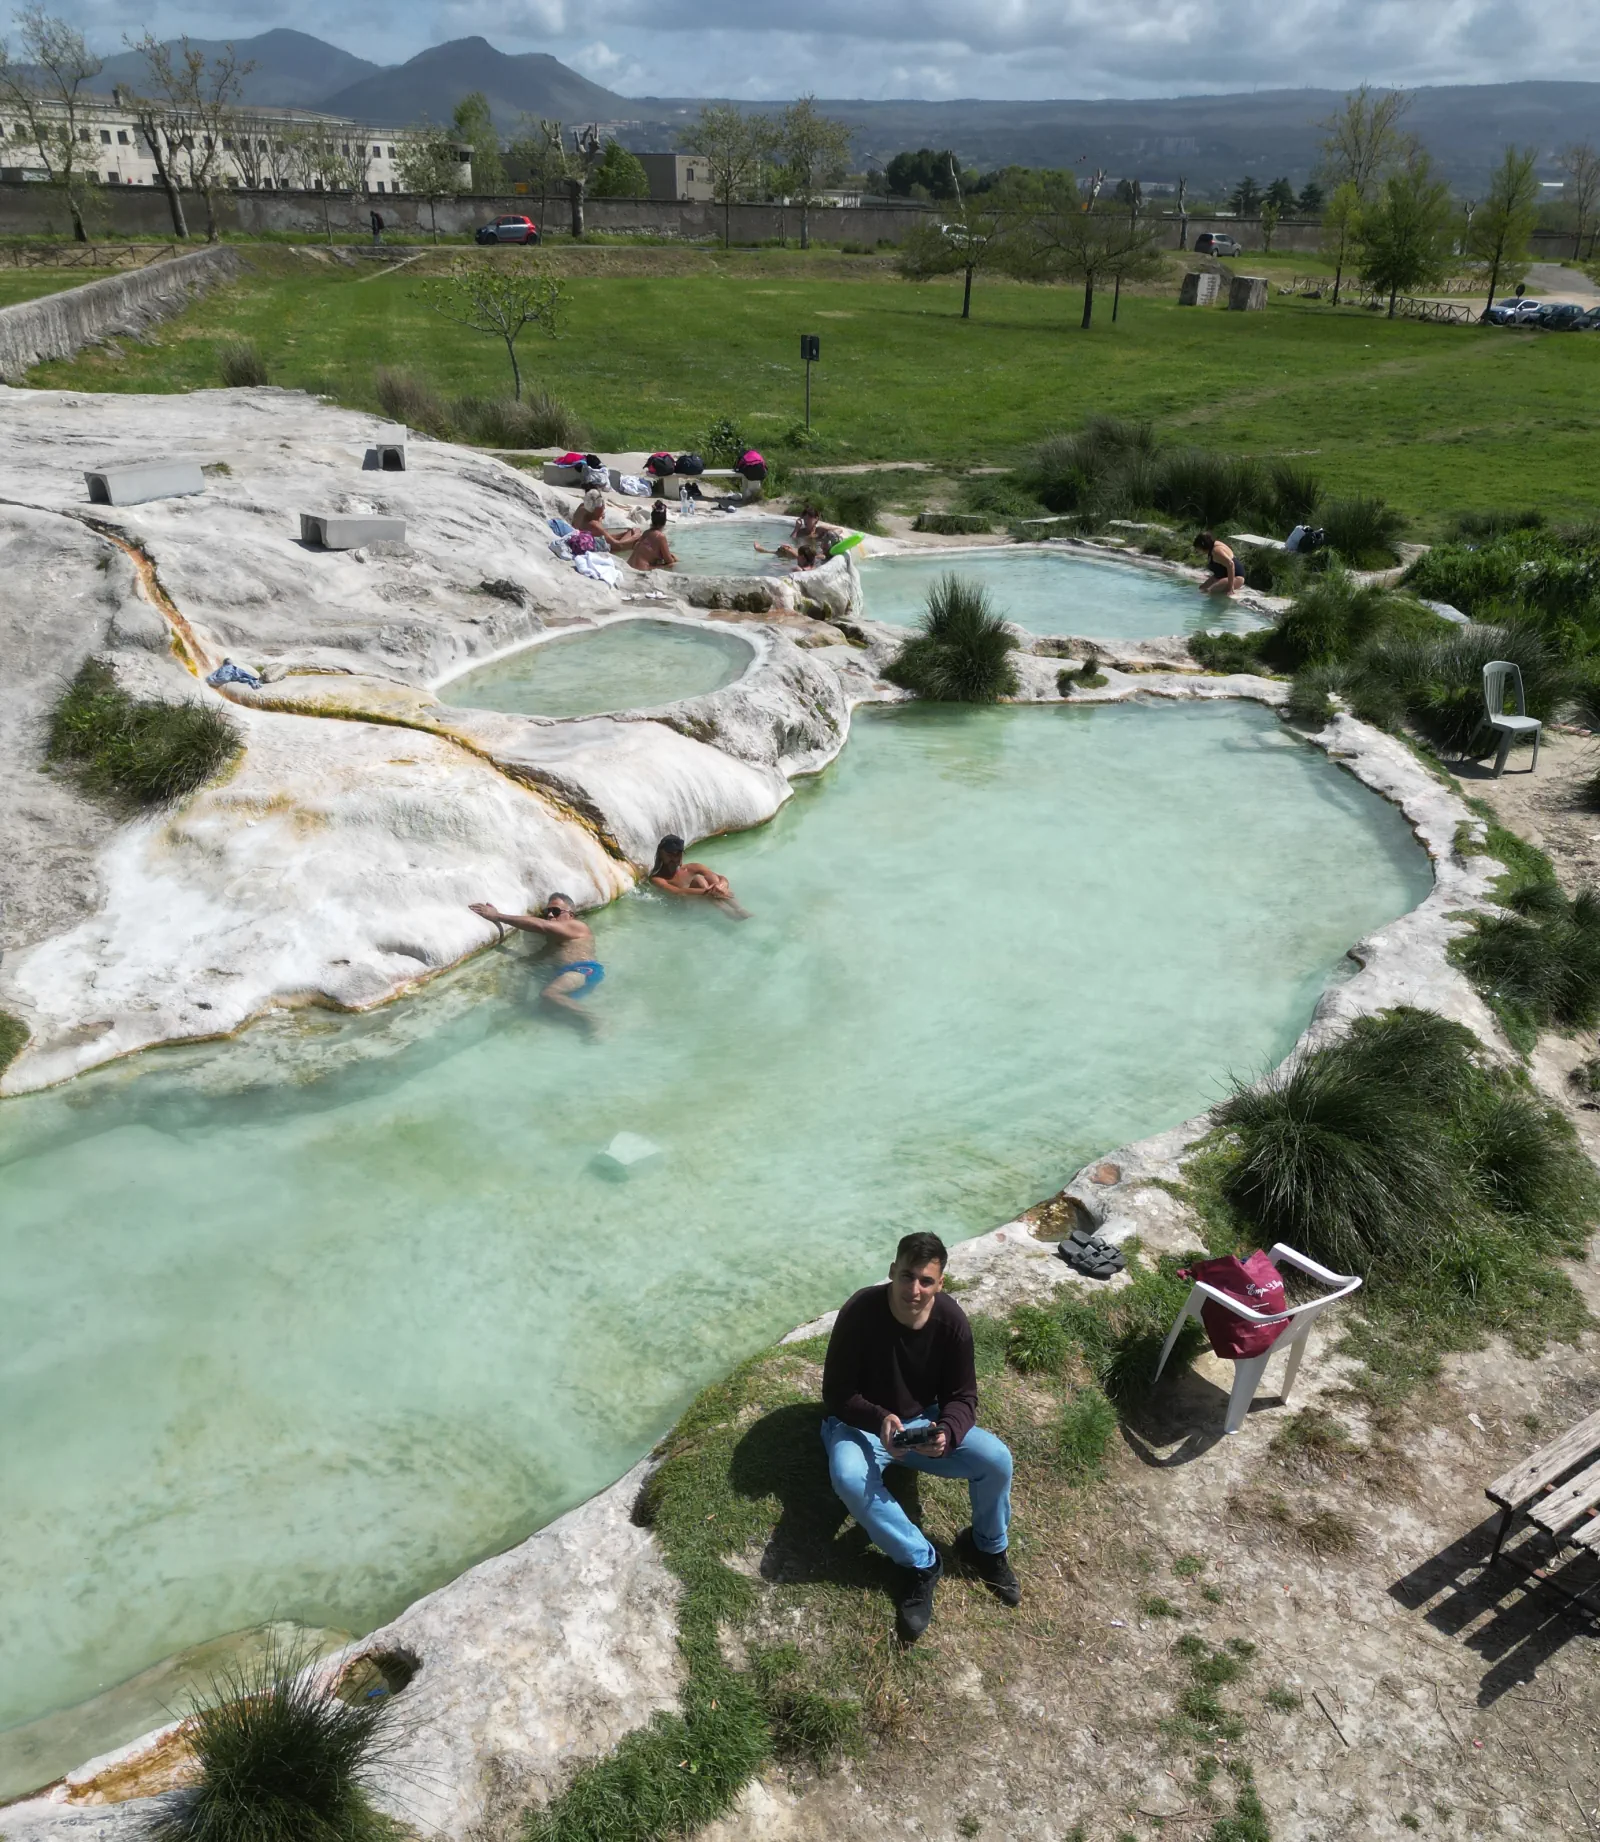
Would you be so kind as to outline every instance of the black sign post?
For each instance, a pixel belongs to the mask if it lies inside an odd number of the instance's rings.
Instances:
[[[811,365],[820,360],[820,336],[813,334],[803,334],[800,339],[802,359],[806,367],[805,402],[805,426],[809,431],[810,425],[811,382]]]

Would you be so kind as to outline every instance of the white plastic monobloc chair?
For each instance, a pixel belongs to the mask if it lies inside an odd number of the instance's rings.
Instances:
[[[1542,726],[1540,721],[1527,715],[1520,667],[1510,661],[1491,661],[1483,667],[1483,685],[1485,704],[1485,722],[1499,737],[1494,770],[1495,777],[1502,775],[1512,742],[1532,732],[1534,746],[1533,758],[1529,771],[1536,771]],[[1505,713],[1507,683],[1514,689],[1515,713]]]
[[[1315,1316],[1361,1287],[1361,1277],[1338,1275],[1280,1242],[1271,1249],[1269,1257],[1279,1268],[1288,1263],[1328,1289],[1323,1295],[1278,1314],[1259,1314],[1237,1299],[1205,1283],[1197,1280],[1166,1338],[1154,1377],[1158,1381],[1185,1319],[1201,1320],[1203,1303],[1211,1299],[1248,1323],[1261,1325],[1281,1323],[1288,1326],[1262,1356],[1235,1359],[1235,1375],[1223,1431],[1233,1435],[1242,1425],[1271,1358],[1284,1350],[1288,1352],[1288,1363],[1280,1390],[1281,1400],[1287,1401],[1300,1366]]]

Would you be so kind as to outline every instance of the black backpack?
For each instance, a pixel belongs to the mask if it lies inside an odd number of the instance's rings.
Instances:
[[[705,470],[704,461],[698,454],[688,453],[677,456],[674,470],[679,474],[693,476],[703,474]]]
[[[644,470],[655,477],[664,477],[673,473],[677,464],[670,453],[658,452],[650,455],[644,463]]]

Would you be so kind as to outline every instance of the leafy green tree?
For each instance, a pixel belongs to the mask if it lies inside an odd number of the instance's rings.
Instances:
[[[462,167],[455,135],[443,129],[424,124],[408,133],[400,145],[395,164],[396,176],[402,191],[429,202],[433,241],[438,242],[436,207],[441,198],[457,196],[461,186]]]
[[[1429,156],[1419,153],[1398,172],[1389,175],[1370,206],[1360,212],[1359,255],[1362,276],[1369,286],[1388,295],[1388,317],[1393,319],[1398,296],[1441,279],[1449,263],[1455,214],[1447,183],[1436,178]]]
[[[521,117],[517,132],[507,150],[508,164],[540,198],[540,225],[542,230],[548,214],[551,193],[564,189],[569,164],[560,123],[543,118],[535,118],[526,114]]]
[[[1297,209],[1302,216],[1315,217],[1322,212],[1326,199],[1324,188],[1313,179],[1303,187],[1295,203]]]
[[[1332,305],[1338,306],[1344,271],[1355,255],[1359,242],[1362,202],[1354,181],[1346,179],[1336,186],[1324,209],[1321,240],[1324,253],[1332,255],[1335,262],[1335,273]]]
[[[590,190],[595,197],[642,198],[649,196],[649,181],[641,162],[614,140],[607,140],[599,163],[590,182]]]
[[[801,214],[801,249],[809,249],[809,211],[822,187],[837,182],[847,169],[852,144],[849,125],[818,113],[814,96],[804,95],[784,110],[778,124],[776,139],[788,189]]]
[[[531,269],[457,258],[446,276],[422,284],[425,302],[434,312],[472,331],[500,337],[505,344],[514,377],[514,396],[520,400],[522,378],[516,352],[516,339],[527,326],[535,326],[552,340],[558,336],[563,305],[561,282]]]
[[[1387,173],[1416,154],[1416,142],[1401,126],[1412,98],[1402,90],[1376,93],[1365,83],[1346,96],[1343,109],[1318,125],[1326,131],[1321,146],[1324,174],[1335,187],[1348,181],[1354,185],[1361,203],[1370,202]]]
[[[710,173],[714,199],[724,208],[724,247],[731,242],[731,205],[746,196],[761,175],[775,142],[774,126],[766,117],[747,115],[734,104],[705,104],[696,122],[679,136],[679,147],[702,157]]]
[[[1230,209],[1243,218],[1255,215],[1262,201],[1262,192],[1257,182],[1247,175],[1234,188],[1229,198]]]
[[[1558,164],[1565,175],[1563,202],[1571,207],[1574,215],[1574,259],[1581,257],[1585,234],[1591,230],[1600,198],[1600,155],[1589,142],[1566,145],[1558,154]]]
[[[1264,253],[1270,254],[1273,240],[1280,219],[1281,207],[1270,199],[1261,207],[1260,218]]]
[[[0,40],[0,101],[36,151],[50,183],[59,189],[67,202],[76,241],[88,241],[85,216],[98,181],[88,128],[81,126],[88,109],[87,86],[102,70],[102,61],[89,50],[82,32],[34,4],[17,13],[21,58],[13,60],[8,45]]]
[[[934,218],[914,227],[897,252],[897,268],[905,279],[920,280],[940,275],[961,273],[965,276],[961,318],[969,319],[973,281],[978,272],[1005,266],[1007,233],[1014,227],[1016,200],[1009,191],[997,190],[974,199],[963,196],[957,187],[954,209],[945,214],[945,222]]]
[[[1488,190],[1472,215],[1465,242],[1466,253],[1477,270],[1487,278],[1486,316],[1500,284],[1514,282],[1526,272],[1529,240],[1537,219],[1540,186],[1536,174],[1537,148],[1521,149],[1508,145],[1491,177]]]
[[[1276,207],[1280,215],[1284,212],[1293,210],[1296,202],[1294,188],[1286,177],[1278,177],[1273,180],[1267,188],[1265,194],[1265,203]]]
[[[886,190],[893,196],[910,197],[925,194],[931,199],[942,200],[956,196],[961,178],[960,163],[952,150],[933,150],[925,147],[914,152],[899,152],[888,162],[884,177]]]
[[[1071,173],[1041,173],[1033,176],[1033,184],[1020,197],[1015,233],[1004,244],[1006,268],[1023,279],[1082,282],[1085,289],[1081,328],[1091,328],[1095,289],[1103,284],[1143,279],[1159,270],[1162,261],[1152,228],[1117,202],[1087,206]]]
[[[452,121],[457,137],[472,148],[472,184],[475,194],[494,196],[504,193],[507,183],[498,134],[495,128],[486,96],[479,90],[463,97],[454,110]]]

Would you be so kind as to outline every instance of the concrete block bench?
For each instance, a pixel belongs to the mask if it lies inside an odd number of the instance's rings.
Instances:
[[[363,470],[402,472],[407,471],[407,429],[401,425],[379,431],[372,446],[367,449],[363,459]]]
[[[127,463],[84,472],[90,503],[117,505],[130,505],[167,497],[200,494],[205,485],[200,463],[191,459]]]
[[[406,535],[406,522],[403,518],[365,514],[300,514],[301,543],[333,550],[346,550],[380,542],[403,543]]]

